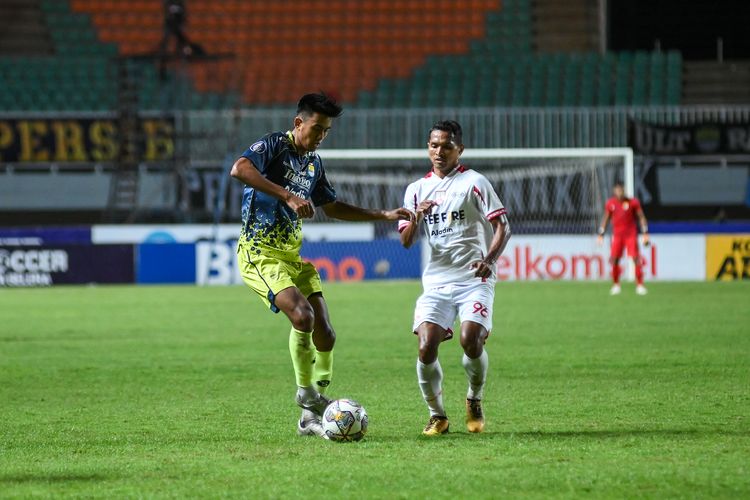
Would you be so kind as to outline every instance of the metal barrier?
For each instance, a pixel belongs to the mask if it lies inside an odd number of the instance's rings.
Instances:
[[[685,125],[700,122],[750,121],[750,104],[739,106],[608,107],[576,108],[460,108],[430,109],[346,109],[324,144],[325,149],[378,148],[418,148],[425,145],[428,130],[435,121],[442,119],[455,119],[462,124],[467,148],[581,148],[623,147],[627,145],[628,119],[632,118],[664,124]],[[294,115],[294,106],[284,109],[252,109],[166,113],[175,117],[177,160],[195,165],[205,162],[219,165],[226,155],[238,155],[248,146],[267,132],[290,129]],[[35,118],[42,117],[115,119],[115,113],[37,113],[0,113],[0,121],[6,118]],[[160,113],[143,113],[143,116],[160,115]]]
[[[348,109],[336,123],[324,147],[328,149],[344,148],[413,148],[422,146],[426,141],[427,131],[434,122],[440,119],[456,119],[464,127],[464,138],[468,147],[491,148],[528,148],[621,147],[627,145],[628,118],[632,117],[641,120],[676,125],[707,121],[741,121],[750,119],[750,104],[742,106],[615,107],[597,108],[510,108],[410,109]],[[189,114],[191,160],[210,161],[223,158],[225,142],[205,138],[214,137],[220,129],[227,131],[226,137],[238,137],[240,142],[231,153],[239,154],[243,148],[270,131],[285,130],[291,127],[294,111],[292,106],[288,109],[249,109],[238,111],[194,111]]]

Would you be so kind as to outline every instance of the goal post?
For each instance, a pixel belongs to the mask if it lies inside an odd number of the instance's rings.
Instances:
[[[634,196],[634,184],[633,149],[625,147],[620,148],[535,148],[515,149],[493,148],[467,148],[460,158],[467,160],[476,159],[506,159],[583,158],[622,158],[624,173],[623,179],[626,196]],[[335,149],[322,151],[321,156],[325,160],[386,160],[419,160],[427,158],[427,153],[425,149]]]
[[[609,197],[613,181],[622,181],[628,196],[634,195],[633,151],[629,148],[566,148],[522,149],[467,148],[461,156],[461,162],[481,173],[490,180],[505,205],[514,224],[514,232],[540,234],[594,234],[602,213],[604,201]],[[337,149],[320,151],[327,174],[342,199],[366,206],[392,207],[401,205],[406,186],[424,175],[430,168],[427,148],[421,149]]]

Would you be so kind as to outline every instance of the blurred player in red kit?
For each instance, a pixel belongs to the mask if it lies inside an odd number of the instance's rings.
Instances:
[[[629,198],[625,196],[624,187],[620,181],[613,185],[613,196],[606,202],[604,216],[598,231],[598,244],[602,244],[608,224],[611,218],[613,228],[610,255],[611,260],[613,285],[610,291],[611,296],[621,293],[620,278],[622,270],[619,263],[623,250],[627,250],[628,257],[632,259],[635,265],[636,293],[640,295],[645,295],[647,291],[643,284],[643,273],[642,260],[639,253],[638,239],[638,232],[636,224],[636,218],[640,226],[643,246],[648,246],[649,242],[647,221],[638,198]]]

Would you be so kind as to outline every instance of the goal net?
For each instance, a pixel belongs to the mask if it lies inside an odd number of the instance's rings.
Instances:
[[[627,195],[633,194],[633,154],[630,148],[575,149],[466,149],[461,158],[461,163],[481,173],[489,179],[507,209],[514,234],[594,234],[601,217],[604,204],[615,181],[624,182]],[[361,206],[390,208],[402,206],[405,187],[426,174],[431,169],[426,149],[344,150],[321,150],[327,174],[341,199]],[[379,226],[378,233],[383,236],[395,227],[392,223],[389,228]],[[318,213],[316,220],[326,220],[324,215]]]

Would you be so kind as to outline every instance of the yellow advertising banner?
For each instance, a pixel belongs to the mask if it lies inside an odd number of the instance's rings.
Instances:
[[[728,281],[744,279],[750,280],[750,234],[733,234],[729,235],[706,235],[706,279]]]
[[[116,118],[63,118],[57,119],[43,118],[31,119],[0,119],[0,162],[24,163],[55,162],[95,162],[116,160],[120,149],[119,124]],[[175,147],[174,120],[170,118],[139,118],[137,124],[139,158],[143,161],[161,161],[173,159]]]

